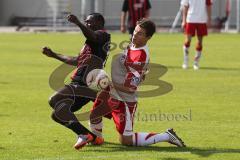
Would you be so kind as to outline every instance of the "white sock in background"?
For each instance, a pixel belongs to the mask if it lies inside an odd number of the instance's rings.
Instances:
[[[201,57],[202,53],[201,51],[196,51],[195,57],[194,60],[194,65],[198,65],[199,62]]]
[[[188,64],[189,57],[188,59],[189,53],[189,48],[187,48],[184,44],[183,49],[183,58],[184,64],[188,65],[186,64]]]

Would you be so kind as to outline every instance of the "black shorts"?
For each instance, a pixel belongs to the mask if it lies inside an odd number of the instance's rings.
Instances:
[[[94,102],[96,98],[97,94],[97,91],[95,91],[89,88],[85,85],[79,85],[81,84],[74,82],[69,83],[71,84],[66,85],[56,92],[50,97],[50,100],[53,100],[57,103],[65,99],[71,99],[73,103],[72,102],[71,108],[71,112],[74,112],[79,110],[80,109],[89,102],[91,101]]]

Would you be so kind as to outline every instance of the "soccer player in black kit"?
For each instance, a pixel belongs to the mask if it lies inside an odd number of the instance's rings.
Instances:
[[[93,133],[91,132],[80,123],[74,113],[76,111],[82,108],[86,104],[90,101],[94,101],[96,97],[97,92],[87,87],[86,81],[86,77],[89,72],[94,69],[99,69],[103,68],[107,57],[108,51],[108,44],[110,44],[110,34],[104,31],[104,18],[101,14],[97,13],[93,13],[88,15],[84,23],[80,22],[75,15],[68,15],[68,21],[77,25],[81,29],[83,34],[87,38],[84,45],[78,56],[74,57],[59,54],[54,52],[48,47],[43,47],[42,53],[47,56],[58,60],[70,65],[77,66],[73,74],[71,83],[66,85],[50,97],[49,102],[50,106],[53,108],[52,119],[58,123],[70,129],[79,136],[76,144],[74,145],[75,149],[79,149],[91,141],[94,144],[102,144],[104,141],[102,137],[98,137]]]

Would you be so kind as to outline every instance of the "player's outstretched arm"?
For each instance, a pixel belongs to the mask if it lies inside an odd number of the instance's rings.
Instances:
[[[67,16],[67,18],[69,22],[73,23],[79,27],[82,31],[85,37],[89,40],[96,42],[98,41],[98,35],[92,30],[88,28],[82,23],[81,23],[77,17],[75,15],[71,14]]]
[[[67,56],[59,54],[54,52],[48,47],[43,47],[42,52],[43,54],[49,57],[54,58],[65,63],[70,65],[77,66],[78,63],[77,58],[78,57]]]

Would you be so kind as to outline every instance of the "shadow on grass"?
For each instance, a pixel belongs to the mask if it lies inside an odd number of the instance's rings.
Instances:
[[[11,83],[9,82],[8,82],[0,81],[0,84],[5,85],[7,85]]]
[[[208,70],[216,70],[229,71],[240,71],[240,68],[223,68],[219,67],[221,68],[215,67],[202,67],[199,69]]]
[[[104,149],[104,150],[99,149],[99,150],[95,147],[97,146],[87,146],[90,147],[94,147],[94,151],[105,152],[107,151],[105,149],[109,149],[108,152],[113,152],[126,151],[130,152],[139,151],[151,151],[164,152],[175,153],[192,154],[197,155],[201,157],[208,157],[214,154],[221,153],[228,153],[226,154],[239,153],[240,155],[240,149],[222,148],[206,148],[188,147],[184,148],[172,147],[164,147],[154,146],[138,147],[124,146],[120,144],[109,142],[105,142],[105,144],[99,147],[103,147]],[[178,160],[177,158],[176,160]]]
[[[175,158],[169,157],[171,158],[163,158],[160,160],[188,160],[185,158]]]
[[[201,67],[200,65],[200,70],[212,70],[227,71],[240,71],[240,68],[229,68],[215,67]],[[165,66],[169,69],[182,69],[183,70],[181,66],[180,65],[178,66]],[[189,70],[192,69],[192,66],[189,66]]]
[[[5,148],[4,147],[0,147],[0,150],[5,150]]]
[[[9,117],[11,115],[5,114],[0,114],[0,117]]]

